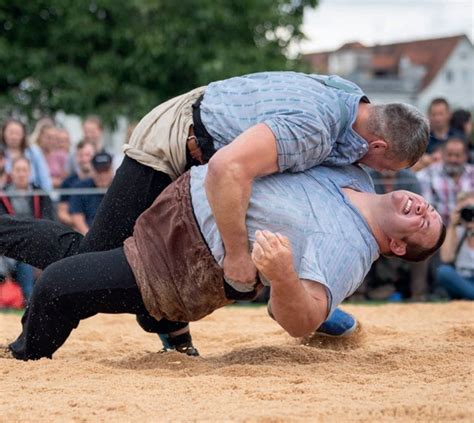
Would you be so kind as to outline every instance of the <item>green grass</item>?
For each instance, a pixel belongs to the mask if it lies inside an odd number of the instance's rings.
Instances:
[[[394,302],[387,301],[367,300],[363,300],[359,301],[346,302],[341,305],[370,306],[380,306],[388,304],[420,304],[418,303],[412,303],[408,301]],[[255,308],[262,307],[266,307],[265,303],[239,302],[231,304],[227,307],[250,307]],[[23,314],[23,310],[12,309],[8,309],[0,308],[0,314],[12,314],[20,316]],[[438,299],[425,302],[426,303],[444,303],[449,302],[449,300],[443,299]]]
[[[410,304],[433,303],[445,303],[450,301],[447,299],[435,299],[437,300],[432,300],[421,302],[412,302],[405,300],[397,302],[392,301],[376,300],[364,300],[350,301],[342,303],[342,306],[346,305],[365,306],[380,306],[390,304]],[[262,307],[262,306],[266,307],[265,303],[240,302],[239,302],[228,305],[231,307]]]
[[[3,314],[13,314],[21,316],[23,314],[24,310],[22,308],[21,310],[15,309],[4,308],[0,308],[0,313]]]

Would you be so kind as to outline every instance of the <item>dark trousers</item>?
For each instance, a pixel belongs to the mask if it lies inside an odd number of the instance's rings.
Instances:
[[[88,233],[84,236],[59,223],[41,219],[23,219],[7,216],[0,216],[0,254],[32,265],[42,269],[64,258],[81,253],[110,250],[122,246],[125,239],[132,235],[135,222],[139,215],[151,205],[156,198],[171,182],[171,178],[165,173],[156,171],[129,158],[125,157],[114,178],[98,210],[93,223]],[[153,319],[144,309],[144,313],[137,314],[137,320],[141,327],[148,332],[152,332],[155,327],[150,323]],[[185,327],[187,323],[182,323],[175,330]],[[29,313],[28,307],[24,313]],[[72,273],[70,277],[75,278]]]
[[[182,324],[170,322],[165,319],[158,321],[149,315],[145,307],[133,274],[127,261],[122,247],[107,251],[82,254],[69,257],[48,266],[42,274],[34,288],[25,314],[22,319],[22,332],[15,342],[10,344],[10,348],[15,358],[25,360],[47,357],[51,358],[54,352],[63,345],[73,329],[77,327],[80,321],[100,313],[128,313],[137,314],[148,331],[156,333],[168,333],[177,329]]]

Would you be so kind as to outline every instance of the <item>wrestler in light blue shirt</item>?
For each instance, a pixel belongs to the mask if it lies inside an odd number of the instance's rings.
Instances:
[[[255,230],[267,230],[281,233],[289,238],[293,250],[294,267],[299,278],[319,282],[327,288],[331,312],[348,296],[356,290],[370,269],[371,265],[379,256],[379,247],[365,220],[357,209],[348,200],[341,189],[347,187],[366,192],[374,192],[373,184],[367,173],[357,165],[348,166],[318,166],[301,173],[286,173],[267,176],[254,180],[246,221],[250,245],[255,242]],[[194,213],[202,234],[218,264],[222,267],[225,254],[223,244],[205,193],[204,181],[207,171],[207,165],[191,168],[191,194]]]
[[[228,144],[248,128],[260,123],[265,123],[272,131],[277,141],[278,161],[279,170],[295,172],[305,170],[319,164],[344,165],[354,163],[368,152],[368,143],[352,129],[357,113],[359,102],[368,100],[358,86],[337,76],[314,75],[292,72],[265,72],[236,77],[211,83],[206,88],[200,108],[203,124],[214,140],[214,146],[217,150]]]

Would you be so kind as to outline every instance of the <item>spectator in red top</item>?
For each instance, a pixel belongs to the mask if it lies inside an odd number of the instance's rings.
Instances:
[[[26,157],[30,162],[30,181],[44,190],[49,191],[52,189],[52,182],[49,174],[49,170],[45,159],[40,148],[36,145],[28,146],[26,126],[20,121],[16,119],[9,119],[2,125],[0,143],[4,146],[6,154],[6,166],[7,172],[11,172],[13,161],[22,156]]]
[[[31,217],[54,220],[54,213],[52,203],[48,195],[41,196],[37,195],[32,195],[32,191],[39,188],[30,183],[31,166],[29,160],[21,156],[13,161],[11,176],[12,183],[6,186],[4,192],[0,196],[0,214],[7,214],[13,216],[26,218]],[[33,288],[34,278],[34,267],[17,261],[14,266],[15,267],[16,279],[21,286],[25,300],[28,299]]]

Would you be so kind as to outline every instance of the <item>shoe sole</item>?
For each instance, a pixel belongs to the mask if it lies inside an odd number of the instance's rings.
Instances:
[[[316,334],[332,338],[341,338],[346,337],[350,335],[357,329],[358,325],[357,321],[355,321],[355,323],[352,327],[348,329],[344,332],[343,333],[338,335],[334,335],[323,332],[319,332],[317,331],[315,332]]]

